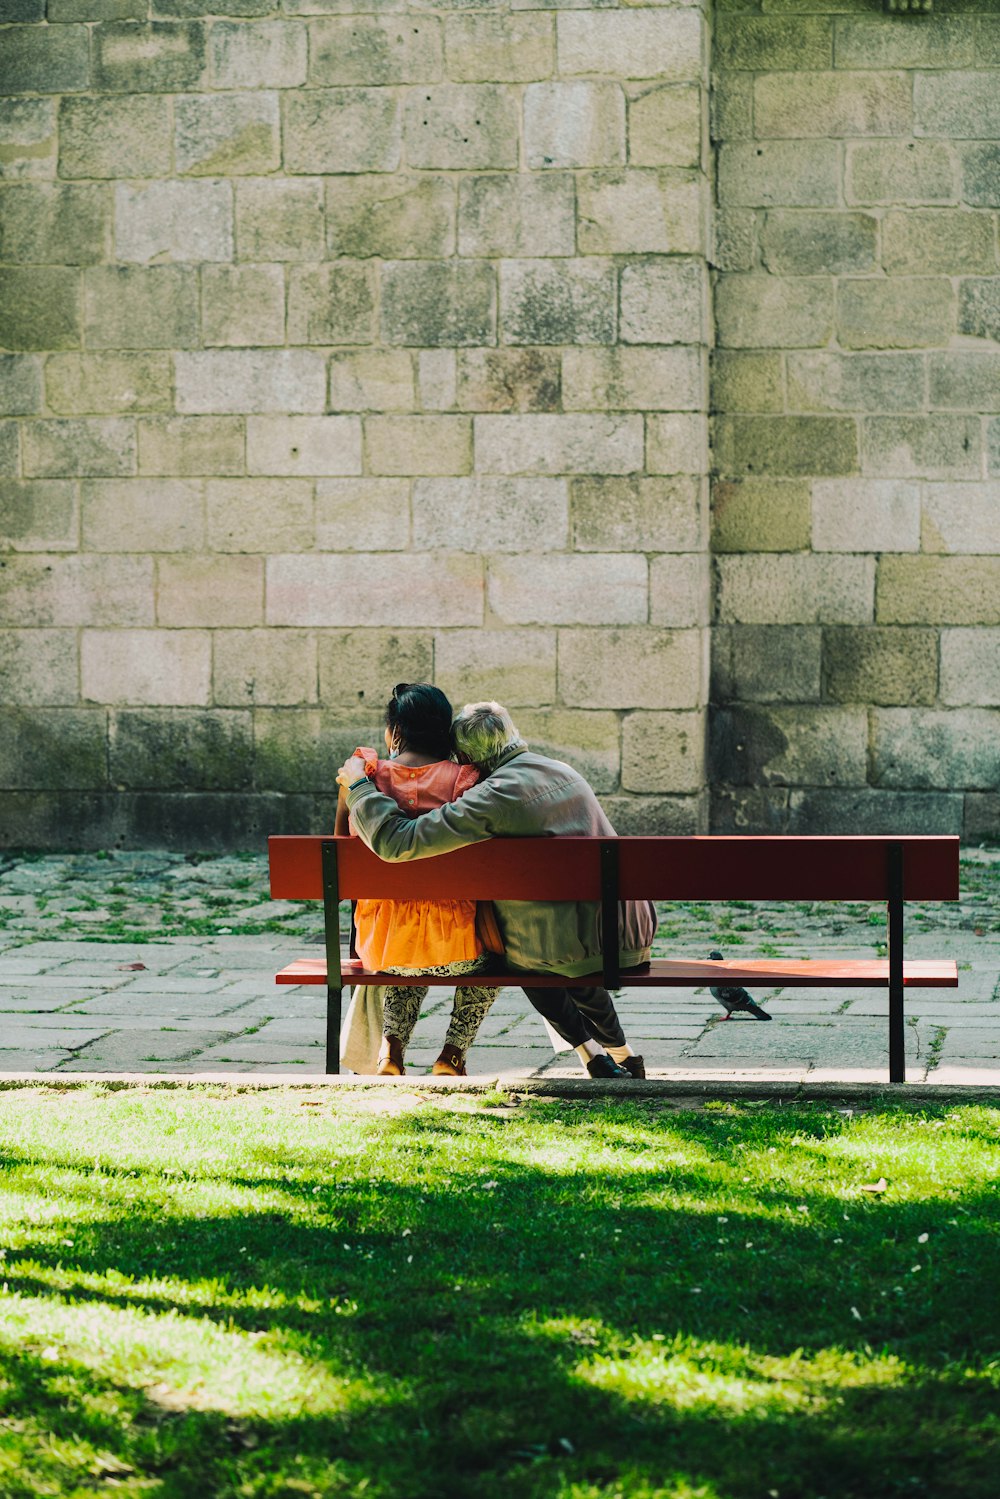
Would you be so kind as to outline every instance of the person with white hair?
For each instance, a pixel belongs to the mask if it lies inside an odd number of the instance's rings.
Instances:
[[[452,727],[458,757],[476,766],[482,779],[458,799],[415,817],[407,816],[392,798],[384,796],[366,776],[364,760],[352,756],[336,777],[346,789],[352,824],[359,836],[379,857],[391,862],[436,856],[495,836],[614,835],[614,830],[587,781],[567,764],[529,750],[506,708],[493,701],[463,706]],[[568,979],[564,987],[521,986],[534,1007],[577,1053],[590,1076],[645,1078],[644,1062],[627,1042],[612,1000],[605,987],[574,985],[572,981],[601,968],[600,904],[596,902],[495,901],[495,910],[511,971],[555,973]],[[648,961],[657,920],[649,901],[625,901],[619,905],[619,964],[626,969]]]

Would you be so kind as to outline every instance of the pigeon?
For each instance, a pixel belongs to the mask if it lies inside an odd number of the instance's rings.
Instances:
[[[758,1005],[743,987],[710,987],[710,994],[725,1008],[727,1021],[736,1012],[747,1012],[758,1020],[769,1021],[772,1017]],[[717,950],[709,953],[710,960],[719,961],[723,960],[723,954]]]

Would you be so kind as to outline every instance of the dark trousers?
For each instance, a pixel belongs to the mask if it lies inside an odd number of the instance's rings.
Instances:
[[[590,1039],[595,1040],[605,1047],[625,1045],[625,1037],[610,994],[604,987],[525,988],[524,992],[533,1006],[550,1024],[561,1037],[575,1047]]]

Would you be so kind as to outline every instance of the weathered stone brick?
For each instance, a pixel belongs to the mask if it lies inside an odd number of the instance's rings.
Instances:
[[[894,788],[931,789],[974,788],[994,790],[1000,778],[1000,713],[986,709],[914,710],[907,708],[884,708],[872,712],[873,785]]]
[[[566,548],[568,532],[568,499],[565,479],[480,478],[417,479],[413,488],[413,543],[415,550],[446,548],[474,552],[544,552]]]
[[[611,261],[583,258],[575,259],[507,261],[502,264],[500,279],[500,321],[504,343],[528,345],[613,343],[615,335],[616,269]]]
[[[975,72],[967,68],[959,72],[921,72],[914,75],[914,115],[918,133],[939,136],[995,140],[1000,133],[1000,99],[997,94],[995,72]]]
[[[326,212],[327,248],[331,255],[397,259],[446,257],[453,252],[455,237],[455,186],[445,177],[372,176],[329,178],[326,184]]]
[[[863,834],[891,836],[903,828],[931,835],[958,835],[962,829],[963,797],[959,795],[869,789],[859,790],[820,790],[792,791],[787,797],[787,810],[784,831],[797,835],[838,834],[847,826]]]
[[[80,343],[79,294],[80,273],[74,269],[59,267],[0,267],[0,346],[8,350],[52,350],[78,347]]]
[[[923,356],[910,354],[842,354],[822,352],[794,352],[787,357],[787,384],[789,409],[805,411],[853,411],[864,412],[922,410],[925,405]],[[719,406],[726,409],[726,403],[720,400]]]
[[[800,706],[741,707],[718,709],[712,716],[709,757],[711,779],[734,784],[767,785],[865,785],[867,764],[867,715],[863,708]]]
[[[719,473],[728,476],[756,474],[789,477],[808,475],[845,475],[858,470],[858,438],[856,421],[849,418],[805,416],[735,416],[717,416],[714,424],[713,455]]]
[[[996,340],[1000,331],[1000,291],[997,284],[997,277],[965,278],[959,282],[958,332],[975,337]]]
[[[754,124],[759,137],[820,137],[897,136],[911,133],[911,78],[904,72],[796,72],[767,72],[754,79]]]
[[[49,409],[60,415],[77,415],[142,411],[166,411],[172,407],[172,365],[168,354],[151,352],[82,354],[53,354],[45,361],[45,391]]]
[[[175,99],[175,150],[176,170],[180,173],[199,176],[227,176],[269,172],[280,166],[280,125],[277,93],[235,93],[223,95],[186,95]]]
[[[933,353],[928,357],[930,404],[933,409],[954,409],[978,411],[1000,410],[1000,354],[971,352],[968,348],[960,351]]]
[[[213,700],[215,704],[239,706],[257,704],[279,706],[309,705],[317,701],[318,676],[316,639],[311,633],[295,630],[268,629],[264,630],[217,630],[213,636]]]
[[[7,416],[36,414],[42,410],[42,364],[40,359],[28,355],[14,354],[0,355],[0,414]]]
[[[702,712],[636,712],[624,719],[622,735],[622,789],[644,792],[689,793],[700,791],[705,782],[704,718]]]
[[[146,20],[149,8],[144,0],[48,0],[46,11],[48,21],[62,24],[68,22]]]
[[[516,167],[518,158],[518,123],[515,101],[510,91],[497,84],[441,84],[410,90],[406,102],[404,130],[408,162],[413,167],[469,170]]]
[[[343,416],[249,416],[247,422],[247,469],[249,474],[289,476],[351,474],[361,474],[361,423],[359,417]]]
[[[761,140],[753,142],[736,142],[720,146],[718,162],[719,200],[729,206],[772,207],[838,207],[840,203],[840,169],[837,143],[832,141],[802,141]]]
[[[48,629],[30,628],[22,630],[0,630],[0,701],[25,707],[46,704],[75,704],[78,699],[78,662],[77,631],[69,629]]]
[[[23,461],[25,475],[41,477],[127,475],[136,471],[136,443],[134,421],[124,418],[69,420],[42,420],[26,424],[23,431]]]
[[[288,338],[290,343],[317,344],[362,344],[371,342],[375,331],[376,274],[373,267],[347,260],[313,266],[293,266],[289,273],[288,298]]]
[[[298,181],[263,179],[236,183],[235,223],[237,252],[241,260],[260,261],[318,261],[324,257],[323,185],[319,179]]]
[[[316,549],[323,551],[404,551],[410,547],[410,479],[364,477],[339,479],[327,478],[318,479],[316,487]],[[368,516],[377,516],[377,525],[364,524]]]
[[[837,66],[845,68],[941,68],[971,63],[974,57],[974,23],[964,17],[935,16],[933,31],[920,24],[902,24],[894,17],[865,17],[844,17],[837,25],[836,46]]]
[[[540,474],[585,473],[628,474],[643,469],[643,425],[641,416],[555,415],[488,415],[475,417],[475,470],[488,473],[536,473]]]
[[[377,85],[437,82],[443,71],[442,21],[432,15],[413,16],[403,25],[396,18],[354,14],[312,20],[309,26],[310,41],[308,82],[312,85]]]
[[[211,479],[207,486],[206,498],[208,546],[216,551],[254,553],[276,551],[290,552],[310,549],[314,539],[314,513],[313,486],[309,481],[295,478],[271,479]]]
[[[325,406],[326,384],[325,363],[322,355],[309,350],[257,349],[178,353],[176,361],[177,408],[180,413],[286,412],[291,413],[323,412]]]
[[[342,717],[300,708],[294,710],[257,707],[253,712],[254,728],[255,777],[258,784],[276,788],[283,793],[282,800],[288,800],[288,793],[314,791],[332,786],[341,763],[356,745],[378,737],[373,720],[346,725]],[[322,821],[331,826],[334,803],[325,799]],[[361,717],[365,711],[363,704],[356,716]]]
[[[496,293],[494,272],[491,266],[458,262],[401,262],[387,262],[382,268],[381,287],[381,314],[382,336],[385,343],[429,347],[475,345],[492,342],[495,336],[496,316]]]
[[[561,363],[559,352],[546,349],[502,348],[459,350],[457,354],[457,377],[456,402],[464,410],[486,412],[542,412],[558,410],[561,397]]]
[[[876,262],[878,224],[874,216],[858,213],[771,211],[766,214],[760,237],[763,262],[772,273],[799,276],[815,275],[824,272],[839,274],[871,270]]]
[[[524,91],[524,136],[526,161],[529,169],[613,166],[624,163],[626,155],[625,97],[619,84],[608,82],[575,82],[562,80],[528,85]]]
[[[941,699],[945,704],[992,706],[1000,705],[1000,628],[962,629],[944,629],[940,635],[941,667]]]
[[[256,556],[162,556],[157,563],[157,624],[164,626],[187,629],[192,626],[254,626],[263,624],[263,558]]]
[[[888,142],[851,144],[847,149],[846,197],[849,203],[867,204],[886,203],[922,204],[951,203],[956,200],[956,169],[953,147],[944,141]]]
[[[808,547],[810,528],[810,504],[809,485],[803,481],[786,481],[764,478],[735,481],[718,481],[713,488],[712,515],[712,549],[716,552],[753,552],[802,551]]]
[[[595,791],[606,792],[618,788],[620,767],[620,729],[616,714],[584,712],[555,708],[531,709],[522,707],[517,714],[517,727],[533,750],[570,765],[584,776]]]
[[[852,552],[917,552],[920,548],[920,490],[917,484],[891,480],[847,479],[843,480],[815,480],[812,486],[812,545],[815,551]]]
[[[403,680],[429,683],[434,677],[434,638],[429,632],[387,629],[360,629],[330,632],[319,637],[320,698],[324,705],[362,710],[380,719],[394,683]]]
[[[19,423],[12,421],[0,421],[0,475],[7,477],[17,477],[20,472],[20,440]]]
[[[611,709],[687,709],[699,706],[704,701],[702,632],[697,630],[668,630],[643,627],[623,629],[561,629],[558,638],[558,668],[559,692],[561,700],[581,707]]]
[[[467,177],[461,181],[459,192],[458,249],[462,256],[573,256],[575,249],[574,181],[569,174],[517,174],[506,173]]]
[[[209,46],[212,86],[224,89],[292,89],[306,82],[308,41],[305,24],[293,21],[251,21],[217,22],[210,27]]]
[[[376,88],[347,88],[343,89],[289,91],[283,94],[284,162],[286,170],[295,173],[393,172],[400,163],[402,132],[398,102],[392,90]]]
[[[329,408],[334,411],[412,411],[415,405],[413,356],[404,350],[362,349],[356,351],[337,353],[331,358],[329,372]]]
[[[939,483],[930,483],[923,486],[921,525],[921,551],[927,553],[982,553],[1000,550],[1000,518],[1000,484],[946,481]]]
[[[705,549],[707,537],[706,510],[702,482],[692,477],[610,478],[588,476],[571,481],[571,529],[573,550],[588,552],[699,552]]]
[[[707,419],[700,413],[685,414],[649,415],[646,419],[646,466],[649,472],[656,474],[705,474],[709,469]]]
[[[754,351],[718,349],[713,351],[711,361],[711,401],[713,409],[726,412],[778,412],[784,410],[783,363],[780,353],[762,353]],[[801,404],[791,401],[793,409]]]
[[[244,470],[245,437],[243,419],[235,417],[169,417],[140,420],[137,427],[139,468],[140,474],[217,475],[241,474]]]
[[[38,183],[6,187],[0,191],[0,259],[9,263],[25,262],[35,264],[80,265],[92,264],[104,258],[107,252],[111,204],[105,187]]]
[[[874,476],[931,478],[978,478],[981,472],[981,442],[980,423],[977,418],[934,414],[926,415],[871,417],[862,421],[862,472]]]
[[[716,76],[711,79],[708,98],[710,134],[713,143],[737,139],[750,139],[754,138],[753,113],[753,93],[754,77],[752,73],[726,70],[725,74]]]
[[[1000,623],[1000,557],[975,556],[886,556],[879,564],[876,597],[876,619],[881,624],[974,625]]]
[[[721,623],[774,625],[828,623],[870,623],[874,615],[875,559],[859,556],[777,555],[769,554],[719,557],[718,618]]]
[[[414,416],[370,416],[365,419],[365,450],[367,467],[370,473],[389,475],[460,475],[469,473],[472,465],[472,429],[469,417],[428,415]]]
[[[987,424],[987,470],[990,475],[1000,474],[1000,421],[994,419]]]
[[[181,705],[207,705],[210,699],[211,651],[209,633],[203,630],[87,629],[81,635],[81,665],[82,695],[85,701],[146,707]]]
[[[417,382],[420,404],[425,411],[451,411],[456,405],[457,381],[457,355],[454,349],[433,349],[420,351],[417,356]]]
[[[117,184],[115,191],[115,246],[118,259],[146,263],[160,259],[179,261],[224,261],[232,259],[234,251],[232,186],[227,182],[163,181],[134,184]]]
[[[610,349],[598,348],[567,349],[563,356],[563,402],[565,410],[625,409],[683,411],[701,411],[704,406],[704,356],[699,349],[682,346],[649,348],[619,346]]]
[[[746,625],[716,627],[712,633],[712,701],[722,704],[734,701],[759,702],[788,701],[806,703],[819,700],[822,630],[817,626]]]
[[[650,623],[659,626],[679,629],[694,625],[704,626],[709,623],[711,608],[711,578],[708,558],[692,553],[678,555],[665,554],[652,558],[650,564]],[[707,649],[708,641],[706,635],[703,641]]]
[[[600,798],[602,806],[620,836],[637,835],[689,836],[707,831],[708,804],[705,795],[672,796],[636,795],[604,795]]]
[[[274,345],[283,343],[285,334],[285,286],[281,265],[243,265],[206,265],[202,271],[203,338],[206,345],[229,346]]]
[[[99,90],[132,94],[164,92],[197,88],[203,79],[206,66],[204,25],[200,22],[105,23],[94,30],[93,66],[94,82]]]
[[[455,705],[469,701],[498,700],[511,707],[551,704],[556,699],[556,636],[554,631],[530,628],[499,630],[452,630],[437,632],[434,644],[434,682],[443,689]]]
[[[55,102],[48,98],[22,98],[0,99],[0,179],[22,180],[55,176],[57,139]]]
[[[630,93],[627,106],[628,161],[634,166],[672,166],[694,168],[700,166],[702,131],[702,102],[700,86],[694,84],[657,86]]]
[[[660,78],[683,83],[702,75],[705,47],[705,23],[698,9],[658,11],[572,12],[557,16],[558,69],[561,74],[611,74],[630,79]]]
[[[823,695],[827,701],[864,704],[933,704],[937,695],[938,655],[937,631],[932,629],[869,626],[859,627],[828,627],[823,630]]]
[[[803,71],[825,70],[831,66],[833,54],[833,18],[826,15],[804,18],[799,15],[762,17],[722,15],[718,17],[715,34],[715,65],[722,69],[768,72],[784,69]]]
[[[266,616],[268,625],[383,626],[398,629],[417,626],[479,625],[483,617],[483,580],[481,559],[461,553],[437,554],[360,553],[344,555],[318,555],[270,556],[267,560]],[[390,685],[399,676],[384,679]]]
[[[489,565],[488,596],[490,608],[499,620],[515,624],[641,624],[646,622],[648,606],[648,582],[646,558],[629,554],[597,554],[551,555],[540,556],[494,557]]]
[[[622,269],[620,281],[620,338],[622,342],[646,344],[697,343],[705,341],[707,290],[704,264],[694,259],[670,258],[629,264]]]
[[[106,713],[99,709],[13,707],[0,710],[0,778],[6,788],[42,788],[49,790],[76,788],[91,790],[107,785],[107,730]]]
[[[81,540],[85,550],[97,552],[150,552],[199,551],[204,541],[204,508],[201,484],[188,479],[136,479],[85,481],[81,486]]]
[[[84,311],[86,344],[93,349],[165,349],[188,348],[197,343],[199,335],[199,301],[197,272],[194,267],[178,265],[146,267],[116,265],[88,269],[84,276]]]
[[[707,220],[706,185],[701,176],[677,171],[647,171],[633,169],[594,173],[578,179],[578,247],[586,254],[658,253],[669,254],[698,253],[704,246],[704,225]]]
[[[100,97],[64,97],[59,103],[59,175],[64,178],[113,178],[119,176],[127,160],[129,178],[162,177],[170,172],[171,148],[168,99],[161,95]]]
[[[111,781],[119,788],[239,790],[251,785],[253,753],[252,725],[249,713],[230,710],[195,712],[180,710],[146,711],[139,709],[111,713],[107,738]]]
[[[992,271],[996,265],[996,248],[994,243],[992,215],[950,210],[908,210],[887,213],[882,224],[882,258],[884,267],[888,273],[923,274],[938,272],[949,275]]]
[[[994,142],[960,144],[959,151],[963,200],[970,205],[985,207],[994,207],[1000,205],[1000,145]]]
[[[955,327],[955,298],[950,281],[943,277],[844,279],[837,286],[837,331],[840,342],[845,348],[905,348],[930,347],[948,342]]]
[[[827,344],[833,331],[833,285],[827,278],[813,277],[783,278],[759,275],[729,275],[720,278],[716,288],[715,310],[719,342],[724,346],[756,348],[765,347],[805,347]]]
[[[71,551],[76,549],[78,523],[75,487],[67,481],[36,481],[0,478],[0,547],[20,551]]]
[[[548,77],[552,73],[555,59],[553,18],[536,12],[505,15],[486,15],[480,14],[449,16],[445,22],[445,50],[448,76],[455,81],[470,82],[490,81],[529,82]]]
[[[153,622],[153,566],[150,557],[116,557],[92,555],[32,556],[9,557],[4,564],[4,588],[0,593],[0,623],[11,625],[70,626],[93,624],[114,626],[140,625]]]
[[[69,93],[87,88],[90,81],[89,34],[84,25],[54,26],[24,25],[5,29],[4,44],[0,58],[0,92],[7,95],[21,93]]]

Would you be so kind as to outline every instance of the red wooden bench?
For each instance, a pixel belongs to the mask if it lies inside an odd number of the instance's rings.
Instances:
[[[657,958],[639,969],[619,971],[616,951],[604,950],[602,971],[572,981],[580,985],[603,983],[607,988],[646,987],[875,988],[888,990],[889,1081],[904,1082],[904,989],[958,986],[955,960],[903,960],[904,901],[951,901],[959,899],[959,841],[957,837],[842,837],[750,836],[493,839],[438,857],[398,863],[382,862],[357,838],[277,836],[269,839],[271,895],[278,899],[323,899],[325,916],[325,957],[298,959],[276,975],[278,985],[322,984],[328,988],[326,1063],[328,1074],[338,1073],[342,991],[345,985],[416,983],[451,987],[455,979],[433,977],[407,979],[366,970],[357,958],[341,952],[339,902],[364,898],[401,899],[593,900],[602,902],[604,931],[617,931],[617,904],[622,898],[704,902],[733,900],[886,902],[889,952],[887,959],[729,959]],[[555,975],[504,971],[500,959],[495,969],[476,976],[476,984],[558,986],[567,981]]]

